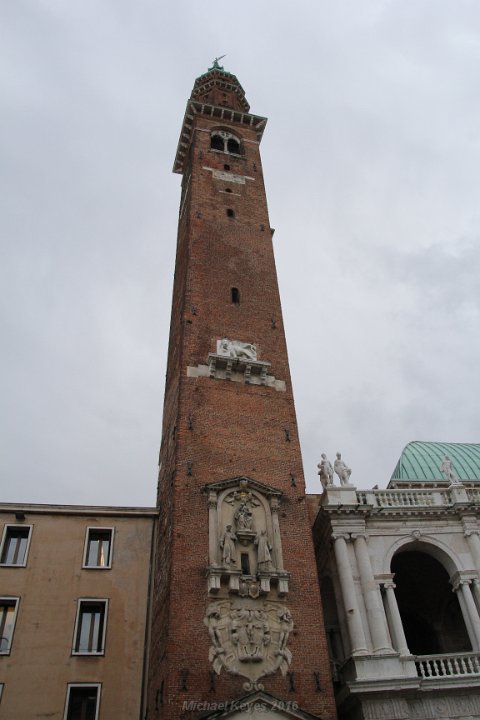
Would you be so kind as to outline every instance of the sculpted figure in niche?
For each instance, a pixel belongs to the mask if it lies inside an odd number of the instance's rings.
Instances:
[[[317,466],[319,470],[318,474],[320,478],[321,483],[324,489],[328,486],[333,485],[333,475],[334,471],[331,463],[328,459],[325,453],[322,453],[320,462]]]
[[[341,485],[348,485],[350,480],[351,470],[345,463],[341,458],[341,453],[337,451],[336,455],[336,459],[334,462],[334,471],[338,476],[340,480]]]
[[[255,540],[255,544],[257,547],[257,564],[260,571],[271,570],[272,560],[271,553],[272,547],[268,539],[266,530],[262,530],[257,536]]]
[[[248,500],[243,500],[234,515],[237,530],[252,530],[253,522],[253,515],[251,510],[249,506]]]
[[[217,342],[217,354],[232,358],[242,358],[252,360],[257,360],[257,354],[256,345],[253,343],[245,343],[240,341],[224,338]]]
[[[236,562],[236,536],[232,529],[232,525],[227,525],[222,539],[220,545],[223,551],[222,554],[222,559],[224,564],[229,565]]]
[[[440,468],[442,473],[444,474],[447,480],[451,483],[458,483],[459,481],[453,468],[453,465],[451,461],[448,456],[445,456]]]

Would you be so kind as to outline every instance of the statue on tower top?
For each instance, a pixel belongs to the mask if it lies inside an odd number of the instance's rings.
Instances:
[[[220,70],[224,70],[224,67],[219,65],[219,60],[223,59],[226,55],[225,53],[224,55],[214,58],[213,62],[212,63],[212,67],[208,68],[209,72],[216,69]]]

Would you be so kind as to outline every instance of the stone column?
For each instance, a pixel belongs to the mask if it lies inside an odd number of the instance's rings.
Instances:
[[[392,648],[389,640],[385,613],[379,587],[376,582],[373,573],[367,545],[367,537],[363,534],[353,534],[355,555],[360,574],[360,581],[366,608],[369,627],[373,645],[373,652],[377,654],[387,654],[392,652]]]
[[[477,608],[478,609],[480,613],[480,580],[478,579],[473,579],[472,583],[473,587],[472,589],[474,598],[476,602]]]
[[[395,584],[391,581],[384,582],[385,596],[385,600],[388,614],[391,625],[391,631],[395,648],[401,656],[409,655],[411,654],[408,647],[398,606],[394,590]]]
[[[213,491],[210,491],[208,500],[209,520],[209,562],[210,566],[218,566],[217,557],[218,559],[218,540],[219,542],[217,526],[217,493]]]
[[[456,591],[462,611],[464,615],[465,622],[472,646],[473,651],[480,652],[480,619],[477,608],[475,604],[468,580],[460,580],[454,589]]]
[[[351,651],[352,655],[365,654],[369,654],[367,649],[364,631],[357,600],[356,591],[349,559],[346,541],[349,535],[338,535],[333,535],[334,543],[334,550],[336,562],[342,593],[351,647]]]
[[[276,565],[276,569],[283,572],[283,559],[281,539],[278,514],[279,502],[278,497],[272,497],[270,501],[273,536],[272,541]]]
[[[479,530],[468,530],[464,533],[477,571],[480,575],[480,545]]]

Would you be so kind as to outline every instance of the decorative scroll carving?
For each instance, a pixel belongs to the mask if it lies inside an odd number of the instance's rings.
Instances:
[[[266,602],[260,603],[246,600],[233,602],[226,600],[213,602],[208,606],[204,622],[207,627],[212,643],[209,652],[209,659],[216,673],[220,674],[221,670],[247,678],[245,689],[263,689],[258,680],[279,670],[285,676],[293,656],[287,646],[289,635],[293,628],[293,619],[287,607],[276,603]]]

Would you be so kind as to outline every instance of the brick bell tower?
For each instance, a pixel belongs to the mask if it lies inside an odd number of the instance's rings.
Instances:
[[[267,119],[252,114],[239,81],[214,61],[212,68],[196,80],[186,110],[173,171],[183,174],[161,447],[158,498],[160,516],[154,582],[147,718],[236,717],[260,702],[264,717],[314,717],[333,720],[335,712],[310,524],[307,515],[302,464],[269,221],[259,147]]]

